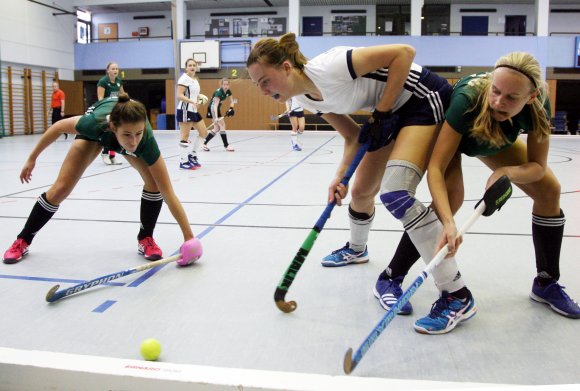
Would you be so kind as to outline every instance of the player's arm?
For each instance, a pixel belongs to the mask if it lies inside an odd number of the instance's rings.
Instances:
[[[184,239],[186,241],[194,237],[186,214],[181,203],[176,195],[172,186],[165,162],[161,155],[160,155],[156,162],[149,167],[150,172],[154,179],[165,201],[169,208],[171,213],[181,228]]]
[[[336,199],[337,205],[341,205],[341,200],[347,195],[347,188],[343,185],[340,182],[354,158],[360,146],[358,140],[360,128],[350,116],[342,114],[326,113],[321,116],[336,130],[344,137],[344,149],[342,159],[337,169],[334,179],[332,180],[328,190],[328,202]]]
[[[193,104],[196,108],[197,106],[196,102],[189,98],[185,95],[186,87],[182,85],[178,85],[177,90],[177,97],[179,100],[189,104]]]
[[[215,96],[213,96],[212,99],[212,104],[211,108],[212,118],[214,122],[217,122],[218,120],[217,110],[220,103],[220,101],[219,97]]]
[[[105,88],[101,86],[97,86],[97,95],[98,101],[104,99],[105,92]]]
[[[394,44],[357,48],[352,51],[352,65],[357,76],[361,76],[377,70],[381,68],[388,68],[388,81],[385,86],[384,92],[380,100],[376,105],[376,109],[381,112],[387,112],[391,110],[403,87],[408,75],[415,56],[415,50],[412,46],[401,44]]]
[[[61,120],[50,126],[43,134],[29,155],[21,171],[20,178],[21,182],[29,182],[31,178],[31,174],[33,170],[38,157],[46,148],[60,137],[63,133],[72,134],[78,134],[75,128],[77,123],[82,116],[76,116]]]
[[[439,134],[434,147],[428,166],[427,174],[428,184],[434,205],[440,220],[444,226],[444,237],[440,240],[438,248],[441,248],[445,243],[449,244],[450,253],[454,253],[456,245],[460,245],[461,241],[457,239],[457,230],[454,219],[446,182],[446,173],[453,158],[457,154],[462,135],[454,130],[449,123],[445,121]]]

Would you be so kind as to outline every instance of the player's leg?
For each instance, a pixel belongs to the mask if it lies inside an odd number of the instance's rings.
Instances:
[[[189,120],[188,116],[188,112],[178,108],[176,115],[176,120],[177,118],[180,133],[179,150],[180,159],[179,168],[181,169],[192,170],[197,168],[190,162],[189,157],[192,149],[192,145],[189,139],[190,135],[190,131],[192,124]]]
[[[322,259],[322,265],[331,267],[362,263],[368,262],[369,258],[367,248],[367,244],[371,227],[375,212],[374,201],[377,194],[380,188],[380,184],[384,171],[392,146],[388,146],[371,153],[366,153],[358,167],[352,184],[350,187],[351,199],[348,210],[350,225],[350,239],[345,246],[334,251]]]
[[[298,117],[294,115],[293,116],[291,112],[289,118],[291,125],[291,134],[290,132],[291,139],[292,149],[296,151],[301,151],[301,149],[298,142]]]
[[[162,251],[153,239],[153,234],[163,203],[163,198],[147,165],[143,160],[132,156],[126,156],[126,158],[133,167],[138,171],[144,182],[141,200],[140,211],[140,229],[137,237],[138,241],[138,251],[146,260],[154,261],[162,258]]]
[[[17,239],[9,249],[5,252],[3,259],[4,263],[11,264],[18,262],[22,257],[28,253],[28,246],[31,244],[34,237],[54,215],[62,202],[68,196],[80,179],[86,169],[99,153],[102,147],[97,142],[80,139],[75,139],[72,144],[64,160],[57,178],[55,182],[49,189],[39,197],[32,210],[28,218],[22,231],[18,234]]]
[[[297,133],[298,131],[297,140],[298,144],[301,149],[302,147],[302,143],[300,140],[301,136],[303,133],[305,129],[305,119],[304,114],[305,113],[301,112],[300,113],[297,118],[298,118],[298,126]]]
[[[208,135],[208,131],[202,118],[198,113],[194,113],[194,118],[193,127],[197,130],[197,135],[194,136],[194,140],[192,141],[192,145],[189,157],[189,160],[192,165],[198,168],[201,168],[201,165],[198,160],[197,152],[204,141]]]
[[[537,182],[525,184],[515,184],[533,199],[532,222],[532,234],[535,251],[537,275],[533,282],[530,296],[533,300],[548,304],[555,311],[565,316],[573,318],[580,318],[580,306],[567,295],[563,286],[559,285],[560,271],[559,267],[561,246],[564,231],[565,217],[560,207],[560,195],[561,189],[560,184],[552,170],[548,168],[543,178]],[[495,156],[480,158],[485,164],[493,170],[507,166],[517,166],[527,162],[527,147],[522,140],[518,139],[511,147]]]
[[[228,141],[226,128],[225,121],[223,118],[219,121],[219,127],[220,131],[219,133],[226,151],[231,152],[235,151],[235,149],[230,145]]]
[[[210,151],[209,147],[208,146],[209,141],[211,141],[220,130],[220,126],[218,122],[213,122],[213,117],[210,110],[208,109],[207,115],[206,117],[212,121],[213,125],[212,129],[209,131],[201,148],[205,151]],[[219,111],[218,113],[218,117],[220,115]]]

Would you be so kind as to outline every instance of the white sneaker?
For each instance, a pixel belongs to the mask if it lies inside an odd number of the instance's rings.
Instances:
[[[108,154],[101,154],[102,159],[105,164],[107,165],[111,165],[113,164]]]
[[[208,146],[204,144],[202,146],[203,151],[205,151],[209,152],[210,150]]]
[[[116,160],[116,157],[114,156],[112,157],[109,158],[109,159],[111,163],[109,164],[116,165],[120,165],[123,163],[120,161]]]
[[[229,144],[226,148],[226,151],[232,152],[236,150],[230,145]]]

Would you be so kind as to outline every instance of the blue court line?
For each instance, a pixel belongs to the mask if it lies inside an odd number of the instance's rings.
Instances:
[[[249,203],[255,198],[261,194],[275,183],[309,158],[334,139],[337,136],[332,136],[330,139],[323,143],[302,159],[293,165],[238,205],[231,210],[199,234],[195,236],[200,239],[208,234],[238,211]],[[64,279],[24,276],[4,275],[0,273],[0,278],[48,282],[67,283],[78,284],[86,282],[88,280],[82,280]],[[167,265],[162,265],[149,270],[143,275],[126,286],[129,287],[137,287],[155,274]],[[117,302],[109,299],[92,311],[102,313]],[[112,282],[107,282],[102,285],[120,286],[124,286],[126,283]],[[179,249],[171,253],[175,256],[179,251]],[[15,196],[26,191],[14,193]],[[98,173],[86,177],[104,174]],[[0,196],[0,198],[5,197],[10,195]],[[33,190],[32,188],[25,191]]]
[[[282,173],[238,205],[228,212],[222,217],[216,221],[213,225],[208,227],[196,236],[199,240],[208,234],[243,207],[245,206],[275,183],[294,169],[308,159],[337,136],[333,136],[327,141],[322,144],[317,148]],[[148,279],[160,270],[167,265],[162,265],[152,269],[131,283],[126,286],[130,287],[137,287]],[[172,255],[176,255],[180,250],[176,250]]]
[[[92,312],[101,313],[102,313],[114,304],[117,302],[113,300],[108,300],[106,301],[94,309]]]

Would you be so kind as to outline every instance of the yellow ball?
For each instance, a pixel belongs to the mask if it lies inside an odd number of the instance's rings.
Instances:
[[[153,338],[150,338],[143,341],[140,348],[140,351],[143,358],[148,361],[155,361],[159,358],[161,351],[161,347],[160,342]]]

